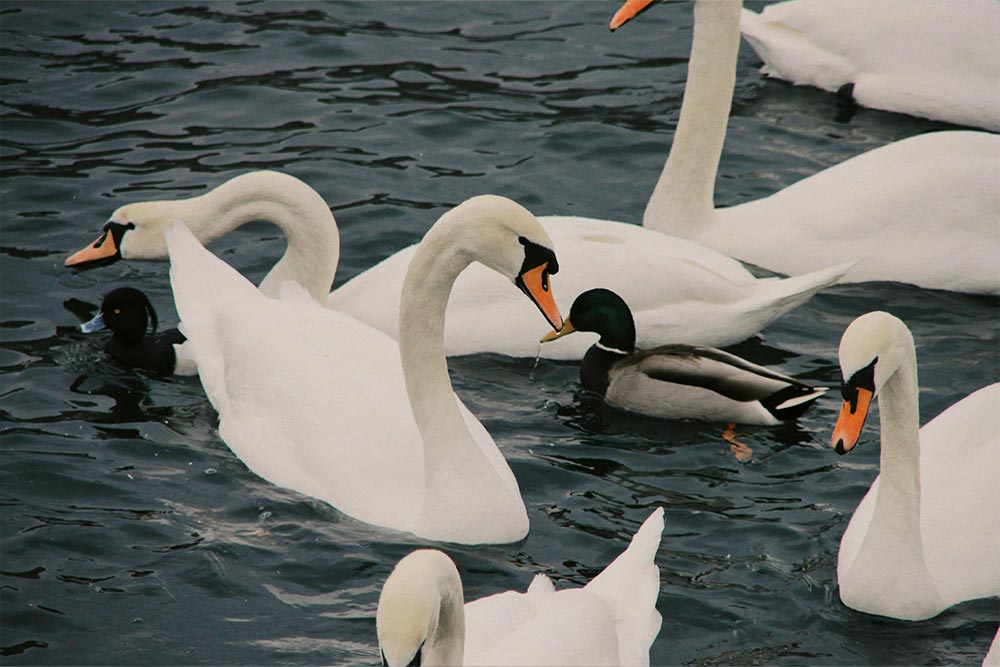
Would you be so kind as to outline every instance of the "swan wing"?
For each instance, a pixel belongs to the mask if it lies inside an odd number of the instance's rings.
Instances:
[[[330,503],[348,515],[370,523],[408,531],[422,502],[423,471],[422,442],[410,412],[395,341],[349,317],[300,298],[269,299],[230,267],[208,251],[181,225],[168,232],[172,283],[177,307],[194,352],[205,390],[220,416],[220,435],[239,458],[254,472],[271,482]]]
[[[921,428],[921,527],[926,562],[943,597],[951,603],[982,597],[1000,595],[1000,448],[1000,437],[995,424],[997,411],[1000,407],[1000,382],[978,390],[947,409]]]
[[[656,508],[633,536],[629,547],[585,587],[556,591],[550,579],[544,575],[537,575],[526,593],[508,592],[486,597],[466,604],[466,665],[649,665],[649,648],[658,634],[662,620],[655,607],[659,591],[659,571],[654,561],[663,529],[663,509]]]

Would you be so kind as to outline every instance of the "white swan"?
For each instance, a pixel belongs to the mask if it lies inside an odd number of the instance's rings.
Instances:
[[[759,13],[744,9],[741,21],[742,33],[764,63],[762,71],[766,75],[835,92],[850,86],[853,98],[862,106],[939,120],[956,124],[1000,131],[1000,49],[995,48],[1000,29],[1000,4],[993,0],[879,0],[873,3],[868,0],[792,0],[767,6]]]
[[[583,218],[549,217],[540,220],[560,251],[561,262],[570,269],[559,277],[571,294],[600,286],[611,288],[630,301],[641,334],[638,344],[648,346],[672,341],[724,346],[745,339],[841,277],[848,267],[839,266],[788,279],[770,278],[758,279],[738,262],[706,247],[628,224]],[[124,258],[151,259],[167,257],[161,233],[169,220],[182,219],[204,244],[238,226],[257,219],[276,223],[289,239],[288,251],[260,285],[265,294],[275,295],[282,279],[290,278],[306,286],[315,299],[323,299],[329,291],[338,260],[339,244],[335,220],[320,196],[306,184],[286,174],[264,171],[241,175],[200,196],[184,200],[143,202],[122,206],[113,213],[99,240],[65,260],[69,267]],[[515,356],[535,356],[538,352],[537,337],[524,335],[535,323],[533,308],[505,285],[505,279],[476,264],[458,278],[448,305],[445,338],[446,355],[493,352]],[[351,315],[397,339],[399,332],[398,305],[406,269],[416,250],[415,245],[402,250],[344,284],[327,297],[327,306]],[[582,358],[588,343],[569,340],[566,345],[542,350],[543,357]]]
[[[203,247],[179,222],[167,231],[174,298],[207,395],[220,416],[219,435],[249,468],[268,481],[328,502],[346,514],[369,523],[409,532],[430,539],[464,543],[505,543],[523,538],[529,523],[516,480],[490,436],[452,391],[443,349],[444,312],[452,282],[472,261],[480,261],[518,283],[556,329],[563,323],[547,286],[549,270],[557,269],[549,238],[532,215],[513,201],[485,195],[471,199],[443,215],[422,240],[406,278],[400,308],[400,343],[342,313],[321,307],[291,280],[282,285],[282,299],[271,299]]]
[[[430,665],[649,665],[649,650],[659,631],[662,619],[655,606],[659,591],[659,571],[654,561],[663,529],[663,508],[656,508],[640,527],[626,550],[584,587],[556,591],[548,576],[537,574],[526,593],[507,591],[464,604],[462,582],[453,560],[438,550],[417,550],[400,560],[386,581],[381,592],[376,617],[378,638],[384,664],[392,666],[417,664]]]
[[[305,287],[316,300],[324,299],[330,291],[339,261],[339,232],[334,218],[324,199],[311,187],[299,179],[280,172],[265,170],[251,172],[232,178],[203,195],[184,199],[138,202],[122,206],[115,210],[96,241],[65,259],[65,266],[84,266],[124,259],[164,260],[168,256],[163,232],[175,221],[182,220],[202,244],[207,245],[230,231],[253,221],[267,221],[279,227],[289,241],[286,252],[260,283],[260,289],[266,296],[276,296],[284,280],[292,280]]]
[[[879,397],[881,430],[880,473],[856,509],[841,541],[837,569],[841,600],[848,606],[859,611],[907,620],[929,619],[957,602],[1000,594],[1000,436],[994,422],[1000,403],[1000,382],[974,392],[919,428],[917,368],[913,339],[904,322],[885,312],[871,312],[856,319],[846,330],[840,343],[840,362],[844,379],[844,403],[831,439],[838,453],[848,452],[857,442],[870,402]]]
[[[1000,137],[986,132],[960,131],[937,132],[909,138],[869,151],[806,178],[767,197],[728,208],[714,208],[714,186],[732,99],[739,42],[740,0],[696,1],[694,34],[682,109],[670,153],[644,213],[643,226],[683,237],[770,270],[795,275],[840,262],[858,260],[843,282],[887,280],[961,292],[1000,294],[1000,239],[998,174],[1000,170]],[[628,2],[611,23],[618,26],[651,0]]]

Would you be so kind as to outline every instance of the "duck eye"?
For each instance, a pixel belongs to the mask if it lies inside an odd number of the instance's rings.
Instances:
[[[116,315],[121,313],[121,311],[119,308],[115,308],[113,312],[116,314]]]

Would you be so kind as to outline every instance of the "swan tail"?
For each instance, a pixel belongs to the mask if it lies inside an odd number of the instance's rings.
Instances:
[[[586,590],[604,600],[613,610],[622,664],[649,665],[649,649],[659,632],[663,618],[655,608],[660,586],[660,573],[654,559],[659,547],[664,526],[664,511],[661,507],[654,510],[634,535],[627,549],[586,586]]]
[[[784,278],[762,279],[758,281],[760,288],[751,296],[740,303],[740,309],[750,319],[757,319],[755,330],[763,329],[771,322],[809,300],[818,292],[839,282],[857,262],[851,262],[800,275]]]
[[[843,83],[849,82],[852,71],[856,71],[858,67],[845,59],[842,55],[824,48],[809,38],[793,15],[795,9],[775,6],[758,13],[745,8],[741,10],[740,29],[744,38],[764,64],[761,70],[767,76],[790,81],[798,85],[813,85],[832,92],[837,90]]]
[[[791,420],[798,417],[811,407],[813,402],[828,391],[828,387],[817,387],[795,384],[787,387],[762,400],[761,403],[775,418],[783,420]]]

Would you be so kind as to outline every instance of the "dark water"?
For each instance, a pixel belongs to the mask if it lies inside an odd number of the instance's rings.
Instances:
[[[102,339],[80,335],[62,302],[72,297],[94,303],[111,287],[129,283],[147,291],[167,322],[175,321],[165,263],[131,262],[77,274],[61,268],[67,254],[92,240],[112,210],[127,201],[192,195],[250,168],[284,169],[312,184],[335,210],[343,241],[338,283],[418,238],[446,208],[483,191],[510,196],[539,214],[573,213],[637,222],[668,150],[682,95],[692,18],[688,3],[662,3],[619,35],[604,28],[617,3],[573,2],[382,3],[5,2],[0,4],[2,125],[2,345],[0,351],[2,566],[0,615],[4,664],[337,664],[377,662],[374,616],[380,585],[395,562],[416,545],[413,539],[357,523],[318,502],[275,487],[251,475],[217,437],[214,414],[196,379],[162,380],[116,367],[101,355]],[[584,582],[613,558],[654,505],[666,506],[667,526],[660,552],[662,632],[651,650],[653,664],[978,664],[997,628],[997,601],[966,602],[922,624],[890,621],[855,613],[838,602],[835,569],[838,542],[852,511],[876,473],[878,448],[874,417],[862,446],[842,459],[826,445],[839,400],[831,394],[794,425],[739,430],[755,457],[745,465],[731,458],[718,425],[649,421],[606,410],[578,392],[574,365],[484,355],[453,360],[455,387],[493,434],[520,482],[533,528],[525,542],[501,547],[448,549],[463,572],[468,599],[527,585],[535,572],[547,572],[562,586]],[[859,313],[885,308],[909,322],[919,347],[922,420],[998,377],[998,301],[891,284],[864,284],[831,289],[734,350],[817,383],[839,383],[835,349],[844,327]],[[716,200],[728,205],[767,194],[827,166],[891,141],[943,127],[928,121],[863,110],[844,120],[832,95],[764,81],[745,45]],[[275,228],[256,223],[217,242],[212,248],[256,280],[284,248]]]

